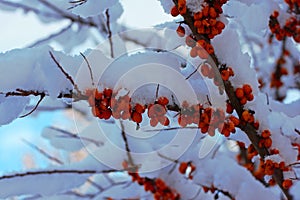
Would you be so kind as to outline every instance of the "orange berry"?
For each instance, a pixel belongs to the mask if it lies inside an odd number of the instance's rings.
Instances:
[[[186,162],[181,162],[179,167],[179,171],[181,174],[185,174],[188,166],[188,163]]]
[[[157,99],[157,103],[163,106],[166,106],[169,102],[168,98],[163,96],[161,97],[159,97],[158,101]]]
[[[106,88],[105,88],[103,92],[104,97],[107,98],[111,98],[113,92],[112,89]]]
[[[229,71],[225,70],[222,70],[221,72],[221,76],[223,80],[224,81],[228,81],[229,79]]]
[[[252,101],[254,99],[254,95],[252,94],[246,94],[246,98],[248,101]]]
[[[97,100],[101,100],[103,97],[102,93],[97,90],[95,90],[95,94],[94,92],[95,98]]]
[[[217,13],[213,7],[210,7],[209,10],[209,14],[211,18],[216,18],[217,17]]]
[[[244,98],[240,99],[240,103],[241,105],[245,105],[247,102],[247,98],[246,97],[242,97]]]
[[[136,104],[134,108],[136,112],[140,113],[140,114],[145,112],[145,110],[144,106],[143,106],[140,104]]]
[[[196,28],[201,27],[202,23],[200,20],[196,20],[194,23],[194,25]]]
[[[272,178],[271,178],[268,183],[271,187],[272,186],[276,185],[276,183],[274,179]]]
[[[153,127],[157,126],[158,122],[158,119],[156,118],[151,118],[150,121],[150,125]]]
[[[196,41],[190,36],[187,36],[185,41],[188,46],[190,47],[194,47],[196,45]]]
[[[212,68],[210,68],[208,76],[208,78],[212,79],[213,77],[214,79],[215,73],[213,68]]]
[[[180,37],[184,37],[185,35],[185,31],[184,27],[183,27],[180,25],[179,25],[176,31],[177,33]]]
[[[204,17],[207,17],[209,14],[209,6],[205,6],[202,10],[202,13]]]
[[[268,130],[264,130],[261,135],[263,138],[267,138],[271,136],[271,132]]]
[[[238,126],[240,124],[240,120],[236,117],[231,115],[229,118],[231,122],[232,121],[235,126]]]
[[[252,93],[252,89],[250,85],[248,84],[244,84],[243,86],[243,90],[245,94],[251,94]]]
[[[194,14],[194,18],[195,22],[196,20],[200,20],[203,16],[202,17],[202,12],[198,12]]]
[[[214,53],[214,49],[212,45],[208,43],[205,48],[208,53],[209,54],[213,54]]]
[[[201,65],[201,72],[203,76],[207,77],[208,76],[210,71],[210,67],[206,64],[202,64],[204,65]]]
[[[95,107],[95,98],[92,94],[90,97],[89,95],[88,101],[89,105],[93,107],[94,105]]]
[[[272,145],[272,139],[270,138],[266,138],[264,141],[264,145],[266,148],[270,148]]]
[[[244,92],[242,88],[237,88],[235,92],[235,93],[237,97],[237,98],[242,99],[244,96]]]
[[[216,28],[220,30],[221,30],[225,28],[225,24],[223,22],[219,21],[217,21],[216,24]]]
[[[288,189],[293,185],[292,180],[288,179],[287,179],[282,182],[282,186],[284,189]]]
[[[232,68],[230,67],[228,67],[228,69],[230,76],[234,76],[234,72]]]
[[[171,14],[174,18],[175,17],[179,15],[179,11],[177,7],[175,6],[173,6],[171,10]]]
[[[226,106],[226,112],[230,114],[234,113],[233,112],[233,108],[231,104],[229,103],[227,103]]]
[[[181,15],[187,14],[186,13],[187,10],[186,5],[186,0],[178,0],[178,9]]]
[[[250,114],[248,110],[244,110],[246,111],[243,111],[242,115],[242,119],[247,122],[248,122],[250,118]]]
[[[205,48],[207,43],[205,42],[207,41],[200,39],[202,40],[198,40],[197,43],[197,45],[200,47]]]
[[[203,49],[199,49],[197,52],[199,57],[202,59],[207,59],[209,55],[207,51]]]
[[[199,55],[198,54],[199,47],[195,46],[191,49],[190,54],[190,55],[193,59],[194,58]]]
[[[131,117],[133,121],[137,123],[141,123],[142,121],[142,117],[141,113],[135,112],[133,112]]]
[[[257,130],[259,127],[259,122],[257,121],[253,123],[254,128]]]

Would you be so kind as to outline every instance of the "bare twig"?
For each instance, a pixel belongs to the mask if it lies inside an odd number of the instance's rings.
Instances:
[[[39,105],[42,101],[44,99],[45,95],[43,92],[41,95],[40,93],[40,98],[36,105],[35,106],[31,111],[26,114],[19,117],[19,118],[23,118],[30,115],[31,114],[37,109]]]
[[[54,127],[50,126],[52,127],[48,127],[48,128],[59,132],[69,137],[70,138],[80,139],[83,140],[93,143],[97,146],[99,146],[103,145],[103,142],[94,140],[94,139],[81,136],[79,136],[77,135],[62,129]],[[57,136],[60,137],[65,137],[63,136]]]
[[[56,64],[57,66],[65,76],[71,83],[74,87],[76,91],[80,94],[81,94],[81,93],[77,85],[74,81],[72,77],[65,71],[61,65],[56,59],[51,51],[49,51],[49,53],[52,59]]]
[[[161,84],[157,84],[155,96],[156,96],[156,101],[158,98],[159,91],[160,85]]]
[[[112,33],[110,27],[110,20],[109,9],[106,9],[105,16],[106,14],[106,24],[108,35],[109,42],[110,46],[111,57],[114,58],[113,44],[112,39]]]
[[[39,2],[40,2],[50,9],[57,13],[58,14],[62,17],[68,19],[72,22],[75,22],[80,24],[89,26],[97,28],[98,27],[96,23],[90,19],[84,19],[79,16],[77,16],[71,13],[66,12],[63,10],[62,10],[46,0],[39,0]]]
[[[45,42],[50,40],[62,34],[68,30],[72,27],[73,23],[70,23],[69,25],[63,28],[59,31],[50,35],[45,38],[39,40],[28,46],[28,48],[31,48]]]
[[[26,12],[30,11],[35,13],[35,14],[47,17],[55,18],[58,19],[56,18],[61,18],[61,16],[57,15],[57,14],[45,12],[41,12],[40,10],[33,7],[31,7],[21,3],[9,1],[4,0],[0,0],[0,4],[1,4],[12,7],[13,8],[18,8],[24,10]]]
[[[197,66],[197,67],[190,75],[185,78],[185,80],[188,80],[191,76],[197,72],[199,68],[202,64],[202,63]]]
[[[129,147],[128,140],[126,136],[126,135],[123,123],[121,122],[123,121],[120,121],[121,127],[121,132],[123,140],[125,144],[126,154],[127,152],[128,161],[131,166],[135,166],[133,160],[132,156],[131,155],[131,151]]]
[[[87,64],[89,70],[90,76],[92,82],[92,86],[94,86],[95,85],[93,77],[92,69],[90,64],[88,60],[84,54],[80,52],[81,55]]]
[[[30,142],[25,139],[22,139],[22,141],[32,148],[36,150],[50,160],[56,163],[61,165],[64,164],[62,161],[57,158],[53,156],[52,156],[45,151],[34,144]]]

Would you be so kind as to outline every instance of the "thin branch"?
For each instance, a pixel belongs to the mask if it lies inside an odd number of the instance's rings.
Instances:
[[[13,96],[32,96],[30,95],[36,96],[40,96],[42,95],[49,96],[49,94],[47,92],[43,91],[30,90],[26,90],[18,88],[17,87],[16,91],[9,92],[5,93],[4,92],[0,92],[0,94],[4,94],[6,96],[4,97]],[[73,101],[86,100],[88,99],[87,96],[82,95],[80,94],[76,94],[71,91],[69,92],[71,93],[59,93],[59,95],[55,98],[69,98],[75,100]]]
[[[80,54],[83,58],[87,64],[89,70],[90,76],[92,82],[92,86],[94,86],[95,85],[93,77],[93,75],[92,71],[91,66],[88,60],[84,54],[80,52]]]
[[[62,129],[54,127],[50,126],[52,127],[48,127],[48,128],[59,132],[69,137],[69,138],[73,138],[78,139],[85,140],[89,142],[93,143],[97,146],[105,145],[104,144],[103,142],[94,140],[94,139],[81,136],[79,136],[77,135]],[[57,136],[60,137],[64,137],[62,136]]]
[[[59,31],[50,35],[45,38],[39,40],[28,46],[27,48],[31,48],[45,42],[50,40],[62,34],[68,30],[72,27],[73,23],[70,23],[69,25],[63,28]]]
[[[22,139],[22,141],[32,148],[36,150],[41,154],[43,155],[50,160],[56,163],[61,165],[64,164],[62,161],[57,158],[53,156],[52,156],[45,151],[34,144],[30,142],[25,139]]]
[[[128,140],[126,136],[126,135],[123,123],[121,122],[123,121],[120,121],[121,127],[121,132],[123,140],[125,144],[126,154],[127,152],[128,161],[131,166],[135,166],[133,160],[132,156],[131,155],[131,151],[129,147]]]
[[[23,118],[30,115],[31,114],[37,109],[39,105],[42,101],[44,99],[45,95],[43,92],[40,96],[40,98],[36,105],[35,106],[31,111],[26,114],[19,117],[19,118]]]
[[[31,7],[21,3],[8,1],[4,0],[0,0],[0,4],[2,4],[10,7],[20,9],[18,8],[22,9],[26,12],[31,11],[38,15],[39,15],[47,17],[56,18],[56,19],[60,18],[60,16],[52,13],[42,12],[38,9]]]
[[[156,101],[158,98],[159,91],[160,85],[161,84],[157,84],[155,96],[156,96]]]
[[[39,0],[39,2],[40,2],[50,9],[57,13],[58,14],[62,17],[68,19],[72,22],[75,22],[80,24],[89,26],[97,28],[98,27],[96,23],[90,19],[84,19],[79,16],[77,16],[71,13],[66,12],[63,10],[62,10],[46,0]]]
[[[74,87],[75,89],[78,93],[81,93],[77,85],[74,81],[72,77],[65,71],[61,65],[56,59],[51,51],[49,51],[49,53],[52,59],[56,64],[57,66],[65,76],[71,83]]]
[[[109,42],[110,46],[111,57],[114,58],[113,44],[112,39],[112,34],[110,26],[110,20],[109,9],[106,9],[105,13],[106,17],[106,24],[108,35]]]
[[[199,64],[195,70],[188,76],[184,79],[187,80],[191,77],[191,76],[197,72],[202,63],[200,64]]]

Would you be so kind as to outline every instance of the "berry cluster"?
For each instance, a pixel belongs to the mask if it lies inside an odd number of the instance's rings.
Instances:
[[[259,127],[259,122],[257,121],[255,121],[254,115],[254,111],[250,110],[244,110],[241,117],[241,124],[244,125],[247,123],[251,124],[257,131]]]
[[[189,169],[188,178],[191,179],[193,179],[193,177],[192,173],[196,170],[196,166],[191,162],[181,162],[179,168],[180,169],[178,169],[181,174],[186,174],[189,167]]]
[[[297,14],[299,14],[300,2],[299,0],[284,0],[289,6],[290,9],[293,13],[293,11]]]
[[[194,58],[197,56],[202,59],[207,59],[209,55],[214,53],[214,49],[212,45],[204,40],[201,40],[203,39],[194,42],[194,43],[189,40],[194,40],[191,36],[187,36],[186,39],[186,44],[192,48],[190,52],[190,56]]]
[[[260,139],[258,144],[259,148],[264,148],[262,147],[269,148],[272,146],[272,139],[270,138],[271,134],[272,133],[268,130],[264,130],[261,134],[261,137],[263,138]]]
[[[86,90],[86,94],[89,104],[92,108],[92,112],[97,118],[108,120],[111,116],[116,119],[129,120],[139,124],[143,121],[143,113],[147,112],[147,114],[150,120],[150,125],[154,127],[159,123],[164,126],[168,126],[170,122],[169,118],[166,116],[168,109],[169,99],[163,96],[159,97],[155,102],[147,105],[143,105],[138,103],[134,104],[131,103],[131,98],[127,95],[117,97],[118,95],[109,88],[105,88],[101,93],[98,89],[90,89]],[[207,133],[212,136],[215,134],[215,130],[218,129],[220,133],[227,137],[232,133],[235,133],[235,127],[239,125],[239,119],[232,116],[226,119],[224,111],[218,108],[216,109],[209,107],[204,108],[202,104],[189,105],[185,100],[178,109],[178,123],[182,128],[192,124],[196,124],[203,134]]]
[[[289,168],[285,166],[285,162],[281,161],[283,162],[277,163],[271,160],[265,160],[264,165],[263,163],[264,174],[267,175],[273,175],[275,170],[275,169],[279,169],[283,171],[289,171]]]
[[[215,37],[216,35],[220,34],[225,27],[224,23],[216,19],[223,13],[221,6],[227,2],[227,0],[220,0],[212,1],[206,0],[207,4],[203,5],[203,7],[201,11],[194,14],[194,25],[197,29],[197,33],[205,35],[207,36],[207,38],[211,39]]]
[[[100,92],[96,89],[90,89],[86,90],[86,95],[88,96],[88,100],[89,104],[92,108],[92,112],[94,116],[100,118],[100,119],[104,119],[106,120],[110,118],[112,114],[112,110],[110,108],[110,104],[112,96],[112,90],[107,88],[106,88],[102,91],[104,92]]]
[[[223,81],[228,81],[230,77],[234,76],[235,75],[233,69],[230,67],[222,66],[220,69],[220,73]]]
[[[164,115],[167,113],[167,108],[166,106],[168,105],[169,101],[166,97],[160,97],[154,104],[150,104],[148,107],[148,116],[150,119],[150,125],[154,127],[159,123],[165,126],[168,126],[170,122],[168,118]]]
[[[186,36],[186,42],[188,46],[192,47],[190,54],[192,58],[198,56],[202,59],[207,59],[209,55],[214,54],[214,49],[208,40],[213,38],[217,35],[220,34],[225,27],[224,23],[217,19],[223,12],[221,6],[227,2],[227,0],[213,0],[215,1],[206,0],[204,5],[202,11],[198,12],[194,14],[194,26],[199,34],[203,35],[207,40],[202,39],[196,40],[191,36]],[[175,17],[180,14],[182,15],[186,14],[187,9],[185,0],[179,0],[177,6],[172,7],[171,11],[171,15]],[[177,32],[180,37],[185,37],[185,31],[184,27],[180,23],[177,29]]]
[[[209,78],[209,79],[213,79],[214,85],[215,83],[216,87],[217,85],[221,95],[222,93],[223,95],[223,90],[222,86],[223,86],[222,80],[226,81],[229,80],[229,77],[234,76],[234,73],[231,67],[221,66],[221,69],[220,67],[219,71],[221,75],[222,81],[220,78],[219,80],[215,74],[219,72],[215,72],[215,70],[209,64],[205,63],[201,65],[201,72],[203,76]]]
[[[284,39],[286,37],[293,37],[293,38],[298,44],[300,41],[300,20],[297,20],[296,17],[292,16],[288,19],[286,20],[285,24],[282,29],[281,27],[278,20],[279,13],[278,11],[274,11],[274,12],[270,17],[269,23],[269,27],[273,35],[274,34],[276,38],[276,39],[280,41]]]
[[[250,145],[245,153],[242,151],[246,150],[245,145],[243,142],[237,142],[241,150],[237,157],[238,162],[242,165],[253,174],[254,177],[262,182],[266,182],[265,181],[264,177],[267,175],[271,176],[273,175],[275,170],[279,169],[282,171],[291,171],[290,167],[286,166],[285,162],[281,162],[277,163],[271,160],[267,160],[259,159],[259,163],[256,164],[252,162],[252,158],[258,154],[253,145],[252,144]],[[287,179],[282,182],[282,184],[283,188],[288,189],[291,187],[292,183],[291,179]],[[262,138],[268,138],[270,135],[270,131],[266,130],[262,132]],[[271,156],[272,155],[279,154],[279,151],[276,149],[270,149],[269,151]],[[272,186],[276,185],[276,181],[272,178],[268,181],[268,186]]]
[[[284,63],[286,62],[284,58],[280,59],[278,59],[277,64],[279,66],[277,71],[277,68],[276,71],[271,74],[271,79],[270,86],[271,88],[275,88],[277,89],[283,86],[283,81],[282,83],[281,77],[285,75],[288,75],[288,72],[286,68],[281,66],[282,64],[286,64]]]
[[[152,193],[155,200],[179,200],[180,198],[180,194],[176,191],[167,186],[165,182],[162,179],[158,178],[153,179],[146,177],[142,177],[136,172],[138,171],[128,171],[128,173],[132,178],[132,182],[137,182],[139,185],[144,186],[144,189],[147,193],[148,191]],[[123,162],[122,164],[125,169],[128,168],[128,164],[127,162]]]
[[[165,126],[169,126],[169,119],[165,115],[167,111],[166,107],[169,101],[166,97],[161,97],[156,101],[152,104],[148,105],[144,105],[137,103],[134,105],[131,104],[131,98],[127,95],[121,96],[116,98],[117,95],[109,88],[105,88],[101,93],[98,89],[90,89],[86,90],[86,95],[88,98],[89,105],[92,107],[92,112],[95,117],[106,120],[110,118],[112,115],[115,119],[130,120],[137,123],[137,124],[141,123],[143,119],[142,115],[148,107],[148,114],[150,121],[151,126],[157,126],[158,122]]]
[[[255,98],[254,97],[252,93],[252,89],[250,85],[249,84],[245,84],[241,87],[243,88],[236,88],[235,92],[236,96],[239,100],[241,105],[245,105],[247,102],[247,101],[251,101]]]
[[[298,152],[297,160],[300,160],[300,144],[294,143],[292,143],[293,146],[297,148]]]

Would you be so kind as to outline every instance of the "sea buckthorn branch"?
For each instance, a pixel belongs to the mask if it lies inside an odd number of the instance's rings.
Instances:
[[[275,89],[275,96],[277,100],[281,101],[286,97],[279,94],[279,88],[283,86],[283,83],[280,78],[284,75],[288,75],[288,72],[285,66],[286,62],[286,57],[290,57],[293,59],[286,47],[286,42],[289,37],[293,37],[294,41],[298,43],[300,42],[300,20],[298,15],[299,13],[295,13],[294,7],[298,9],[299,2],[293,2],[286,0],[285,2],[289,5],[290,13],[291,17],[286,20],[285,24],[281,29],[278,19],[279,13],[276,9],[270,17],[269,22],[269,26],[271,33],[269,43],[272,43],[272,39],[274,35],[277,40],[282,42],[281,52],[279,57],[276,62],[275,71],[271,75],[271,83],[270,87]],[[294,69],[294,75],[298,72]]]
[[[169,200],[178,200],[180,199],[180,195],[176,190],[171,188],[160,178],[155,178],[141,177],[138,172],[137,168],[133,171],[128,171],[128,175],[132,177],[132,182],[137,182],[139,185],[144,186],[144,190],[147,192],[151,192],[152,193],[155,200],[162,200],[160,199]],[[126,169],[127,169],[130,163],[127,163],[125,160],[122,164],[125,170]]]
[[[253,125],[249,123],[239,124],[239,128],[246,133],[251,142],[257,151],[261,158],[264,158],[270,154],[266,147],[259,147],[259,143],[262,137],[257,134],[257,130]],[[234,88],[229,80],[222,80],[225,88],[225,91],[233,108],[237,113],[240,119],[242,119],[242,115],[245,110],[239,99],[236,96]],[[210,44],[210,39],[206,36],[202,34],[199,34],[197,29],[194,25],[194,19],[192,14],[187,8],[186,11],[181,13],[184,19],[185,23],[191,30],[196,41],[200,40],[204,40],[205,42]],[[287,189],[283,187],[283,174],[282,170],[276,168],[274,171],[273,176],[274,179],[288,199],[292,199],[292,197],[289,193]],[[208,62],[213,61],[216,65],[212,65],[214,70],[219,73],[219,66],[221,66],[219,61],[214,52],[210,53],[211,61],[208,58]],[[179,0],[173,0],[174,4],[178,7]]]

